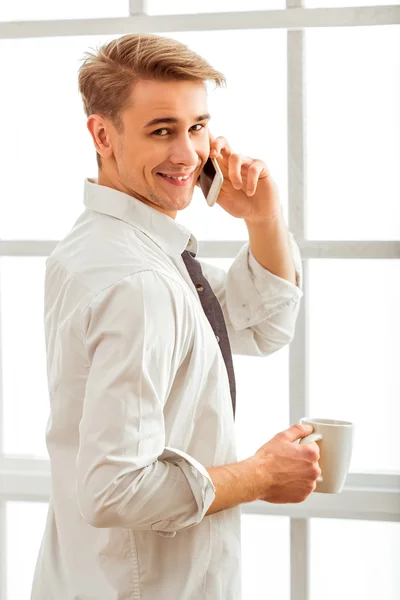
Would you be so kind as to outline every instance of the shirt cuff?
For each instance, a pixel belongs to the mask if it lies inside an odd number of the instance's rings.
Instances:
[[[185,523],[180,523],[178,528],[175,520],[163,520],[153,523],[151,527],[154,533],[166,537],[174,537],[177,532],[194,526],[201,522],[215,498],[216,490],[211,478],[204,466],[200,464],[197,460],[180,450],[166,446],[158,460],[170,462],[179,467],[185,476],[190,487],[195,501],[196,507],[195,511],[189,511],[187,519]]]

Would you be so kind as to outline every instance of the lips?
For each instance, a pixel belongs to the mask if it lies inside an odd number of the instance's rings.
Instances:
[[[176,180],[181,181],[187,181],[191,176],[191,174],[183,176],[168,175],[168,174],[163,173],[159,173],[159,175],[160,175],[167,178]]]
[[[173,175],[160,172],[156,173],[161,178],[167,183],[176,186],[183,187],[191,185],[193,178],[193,172],[189,174],[181,174],[183,173]]]

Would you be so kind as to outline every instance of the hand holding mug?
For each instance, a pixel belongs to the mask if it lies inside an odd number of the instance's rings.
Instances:
[[[318,478],[315,492],[326,493],[340,493],[343,489],[350,465],[353,445],[354,431],[354,424],[350,422],[330,419],[308,418],[305,417],[299,420],[302,425],[312,425],[314,433],[300,439],[299,444],[318,443],[320,450],[320,456],[319,463],[322,474],[320,478]]]
[[[252,459],[255,464],[256,482],[258,489],[257,499],[278,504],[303,502],[315,488],[317,479],[322,474],[318,463],[320,452],[318,445],[312,442],[302,446],[294,443],[312,432],[312,426],[296,424],[288,429],[277,434],[257,451]]]

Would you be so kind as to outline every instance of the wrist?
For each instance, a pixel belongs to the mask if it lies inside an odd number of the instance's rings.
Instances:
[[[265,489],[265,468],[263,469],[260,459],[257,455],[254,455],[242,462],[244,462],[247,475],[248,502],[252,502],[260,499],[262,494]]]
[[[262,500],[265,496],[267,489],[272,486],[272,477],[268,465],[268,461],[267,457],[263,457],[256,454],[249,459],[248,460],[250,461],[249,466],[253,473],[253,500]]]

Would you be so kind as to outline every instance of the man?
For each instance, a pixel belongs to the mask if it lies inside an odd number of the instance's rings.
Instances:
[[[312,492],[319,473],[317,444],[295,444],[313,429],[296,425],[278,434],[247,459],[237,463],[234,436],[235,383],[230,352],[264,357],[292,341],[301,295],[301,267],[298,249],[284,222],[276,187],[264,162],[233,153],[224,137],[212,138],[208,128],[206,81],[223,84],[223,76],[189,49],[176,41],[152,35],[128,35],[112,42],[87,57],[79,72],[79,84],[99,164],[98,179],[85,181],[84,212],[47,260],[45,291],[45,323],[51,414],[46,437],[51,462],[52,490],[46,527],[34,578],[31,600],[238,600],[241,595],[240,564],[240,504],[258,499],[276,503],[301,502]],[[178,211],[188,207],[200,172],[209,156],[217,157],[225,179],[217,203],[233,217],[244,219],[250,236],[227,273],[195,259],[198,246],[195,236],[175,220]]]

